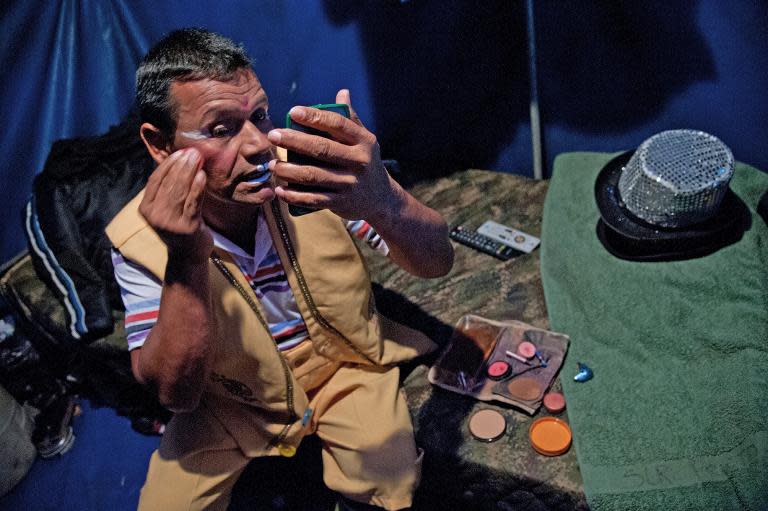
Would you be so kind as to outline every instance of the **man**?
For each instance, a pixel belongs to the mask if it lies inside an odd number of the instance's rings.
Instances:
[[[397,510],[409,506],[420,475],[420,459],[405,401],[399,392],[396,362],[428,352],[434,345],[422,335],[375,313],[367,271],[347,229],[359,232],[399,265],[419,277],[441,276],[451,269],[453,254],[442,217],[410,196],[389,176],[381,162],[376,139],[352,112],[351,119],[305,106],[291,109],[294,121],[330,133],[332,140],[287,129],[274,129],[268,114],[268,99],[243,50],[226,38],[198,28],[171,32],[148,53],[137,71],[137,97],[144,121],[139,132],[157,166],[146,187],[111,223],[106,230],[114,246],[115,274],[123,290],[132,367],[137,380],[155,389],[161,402],[176,413],[152,459],[140,502],[140,509],[225,509],[236,479],[252,457],[267,455],[293,455],[303,436],[316,433],[322,443],[325,485],[341,494],[346,506],[365,505]],[[292,164],[277,158],[277,147],[320,159],[322,166]],[[288,215],[286,203],[322,210],[300,217]],[[341,90],[335,101],[350,105],[349,91]],[[295,185],[311,185],[322,191],[308,191]]]

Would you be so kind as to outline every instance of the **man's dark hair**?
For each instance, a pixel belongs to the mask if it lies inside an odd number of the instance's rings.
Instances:
[[[136,77],[137,100],[142,121],[152,123],[168,136],[175,132],[177,108],[170,96],[170,88],[173,81],[191,81],[205,78],[224,81],[230,79],[237,70],[251,67],[251,61],[242,46],[223,36],[204,29],[188,28],[171,32],[155,45],[146,55],[137,69]]]

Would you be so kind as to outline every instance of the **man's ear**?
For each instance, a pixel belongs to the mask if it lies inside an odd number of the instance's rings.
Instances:
[[[140,127],[140,136],[154,161],[159,164],[169,156],[172,152],[171,140],[158,128],[152,124],[144,122]]]

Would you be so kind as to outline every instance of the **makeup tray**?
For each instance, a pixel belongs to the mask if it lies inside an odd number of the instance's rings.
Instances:
[[[497,321],[474,315],[466,315],[459,320],[445,349],[428,372],[428,378],[431,383],[445,389],[484,401],[497,401],[512,405],[533,416],[541,405],[544,394],[550,386],[562,365],[571,339],[566,335],[538,328],[519,321]],[[536,347],[537,355],[523,361],[509,354],[517,354],[518,346],[524,342],[530,342]],[[504,366],[500,361],[509,365],[508,371],[501,374],[494,370]],[[494,363],[494,368],[488,369]]]

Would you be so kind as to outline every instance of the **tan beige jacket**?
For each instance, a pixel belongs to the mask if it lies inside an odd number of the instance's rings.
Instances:
[[[384,365],[393,364],[431,351],[436,346],[425,336],[376,313],[368,272],[363,259],[340,218],[326,210],[299,217],[288,215],[286,205],[276,200],[262,208],[275,246],[312,341],[286,353],[279,352],[267,329],[258,299],[236,265],[226,252],[216,249],[209,263],[212,313],[216,346],[212,371],[198,410],[187,414],[177,414],[165,435],[178,435],[177,447],[186,451],[201,442],[223,442],[228,435],[249,455],[275,454],[277,444],[296,444],[301,435],[300,419],[308,403],[304,390],[318,385],[343,362]],[[143,191],[119,213],[107,228],[107,236],[125,258],[141,265],[162,280],[167,260],[167,248],[138,211]]]

